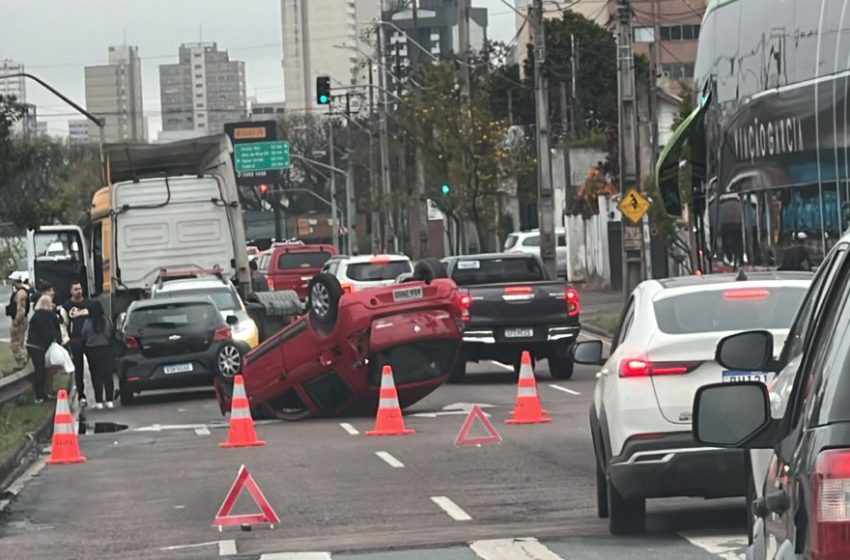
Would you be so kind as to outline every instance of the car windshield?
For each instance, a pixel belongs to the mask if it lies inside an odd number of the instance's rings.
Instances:
[[[166,329],[191,325],[199,326],[210,325],[220,320],[220,315],[212,305],[200,302],[165,304],[158,306],[148,306],[133,310],[129,314],[126,320],[128,330],[151,328],[162,328]]]
[[[509,250],[515,246],[518,240],[519,236],[515,234],[510,234],[507,238],[504,245],[504,249],[505,251]]]
[[[543,270],[536,258],[485,258],[480,259],[464,259],[458,260],[451,276],[459,286],[500,283],[541,281],[545,279]]]
[[[789,329],[807,290],[805,286],[736,287],[692,292],[656,300],[653,305],[659,329],[668,334],[683,334],[760,329]]]
[[[209,296],[220,311],[229,311],[240,310],[241,306],[238,297],[234,291],[226,287],[219,288],[201,288],[181,290],[171,290],[157,293],[154,299],[179,298],[190,296]]]
[[[351,280],[360,282],[381,281],[393,280],[402,274],[413,271],[410,261],[404,261],[392,261],[384,263],[355,263],[347,265],[346,274]]]
[[[322,251],[316,252],[293,252],[281,254],[278,260],[278,269],[284,269],[320,268],[327,262],[331,256],[328,252]]]

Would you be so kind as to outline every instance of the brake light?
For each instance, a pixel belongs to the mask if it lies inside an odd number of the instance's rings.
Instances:
[[[850,449],[835,449],[822,452],[817,458],[813,483],[814,522],[811,524],[812,560],[838,560],[850,557]]]
[[[138,341],[135,337],[131,336],[126,336],[124,340],[125,346],[130,350],[138,350],[140,346]]]
[[[217,329],[214,333],[213,337],[213,341],[224,341],[232,339],[232,331],[231,327],[227,326],[225,327],[221,327]]]
[[[739,300],[762,299],[769,297],[769,290],[761,288],[748,288],[746,289],[740,289],[728,290],[724,292],[724,299],[729,300]]]
[[[509,286],[504,289],[504,294],[508,295],[512,295],[529,294],[533,292],[531,286]]]
[[[567,287],[565,290],[565,299],[567,303],[568,317],[575,317],[579,315],[581,307],[579,293],[574,287]]]
[[[380,265],[389,264],[390,262],[390,257],[385,255],[381,255],[377,256],[371,257],[370,264],[376,264]]]
[[[641,358],[623,359],[620,365],[620,376],[625,378],[634,377],[677,375],[686,374],[696,369],[700,364],[700,362],[654,362]]]
[[[464,322],[470,321],[470,310],[472,301],[471,297],[468,293],[464,292],[458,292],[458,303],[461,310],[461,317]]]
[[[270,291],[274,291],[275,289],[275,283],[273,278],[271,277],[267,277],[267,284]]]

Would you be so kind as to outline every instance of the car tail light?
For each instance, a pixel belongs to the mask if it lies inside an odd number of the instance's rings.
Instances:
[[[132,350],[138,350],[140,347],[138,339],[132,336],[126,336],[124,340],[125,345],[127,349]]]
[[[464,322],[468,322],[470,319],[470,311],[472,299],[469,293],[465,292],[458,292],[458,303],[461,309],[461,317]]]
[[[231,327],[227,326],[225,327],[221,327],[215,330],[213,336],[213,341],[221,341],[230,340],[232,337],[232,331]]]
[[[700,364],[700,362],[653,362],[643,358],[633,358],[621,360],[619,376],[624,378],[675,375],[686,374],[696,369]]]
[[[381,255],[377,256],[371,257],[370,264],[375,264],[380,265],[389,264],[390,262],[390,257],[386,255]]]
[[[812,560],[838,560],[850,557],[850,449],[835,449],[822,452],[817,458],[813,483],[814,522],[811,524]]]
[[[531,286],[509,286],[504,289],[504,294],[508,295],[512,295],[531,294],[532,290]]]
[[[762,288],[747,288],[743,289],[724,290],[724,299],[729,300],[741,300],[764,299],[769,297],[769,290]]]
[[[274,291],[275,289],[275,283],[273,278],[271,277],[267,277],[267,284],[270,291]]]
[[[579,315],[581,307],[579,292],[574,287],[567,287],[565,290],[565,299],[567,303],[568,317],[575,317]]]

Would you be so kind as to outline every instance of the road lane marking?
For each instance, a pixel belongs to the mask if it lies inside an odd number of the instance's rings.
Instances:
[[[259,560],[332,560],[332,555],[328,552],[297,552],[295,553],[265,553],[260,556]]]
[[[693,531],[695,532],[678,533],[693,545],[706,551],[714,555],[723,560],[741,560],[746,557],[747,541],[746,537],[739,535],[719,535],[706,532]]]
[[[556,384],[549,384],[549,387],[572,395],[577,395],[575,396],[581,395],[581,393],[568,388],[563,387]]]
[[[449,498],[444,496],[435,496],[430,499],[453,519],[456,521],[468,521],[472,519],[471,517]]]
[[[514,372],[515,368],[513,366],[507,365],[496,361],[490,360],[489,359],[489,363],[506,370],[509,371]]]
[[[530,560],[564,560],[561,556],[557,555],[536,539],[532,538],[524,539],[500,539],[475,541],[470,544],[470,548],[480,558],[484,560],[510,560],[518,558]]]
[[[226,540],[222,541],[219,541],[219,556],[237,555],[236,541],[234,540]]]
[[[209,430],[206,426],[201,426],[203,427],[195,428],[194,431],[195,433],[200,436],[210,435],[210,431]]]
[[[389,453],[384,451],[378,451],[374,453],[393,468],[403,468],[404,464]]]
[[[353,436],[359,435],[359,431],[352,425],[349,423],[339,423],[340,427],[346,431],[349,434]]]
[[[219,556],[237,555],[236,540],[220,540],[218,541],[214,541],[184,545],[177,545],[160,548],[161,551],[169,551],[199,548],[213,546],[217,546],[219,551]]]

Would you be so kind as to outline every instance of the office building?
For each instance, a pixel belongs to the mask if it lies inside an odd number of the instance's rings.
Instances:
[[[259,102],[255,99],[252,99],[250,105],[249,120],[254,121],[278,120],[283,116],[284,112],[285,103],[281,101],[275,102]]]
[[[142,142],[146,140],[145,131],[141,74],[141,64],[137,46],[109,46],[108,65],[85,66],[85,97],[87,110],[105,121],[104,134],[106,142]],[[99,138],[99,131],[96,124],[89,122],[89,138]]]
[[[0,80],[0,96],[14,96],[20,103],[26,103],[26,79],[22,76]],[[25,68],[23,63],[19,63],[9,59],[4,59],[0,61],[0,75],[8,75],[17,74],[25,72]]]
[[[286,108],[290,111],[303,111],[317,108],[315,97],[315,78],[323,74],[331,77],[332,88],[368,83],[368,73],[364,61],[375,50],[362,36],[372,25],[372,21],[379,19],[381,12],[379,0],[281,0],[281,21],[283,45],[283,65]]]
[[[159,65],[163,136],[159,138],[181,138],[222,133],[226,122],[243,120],[247,113],[246,81],[244,63],[240,61],[231,61],[227,51],[219,51],[215,42],[209,43],[189,43],[179,46],[179,63]]]
[[[90,140],[88,126],[90,122],[86,119],[76,119],[68,121],[69,137],[69,143],[73,145],[81,145],[88,144]]]

